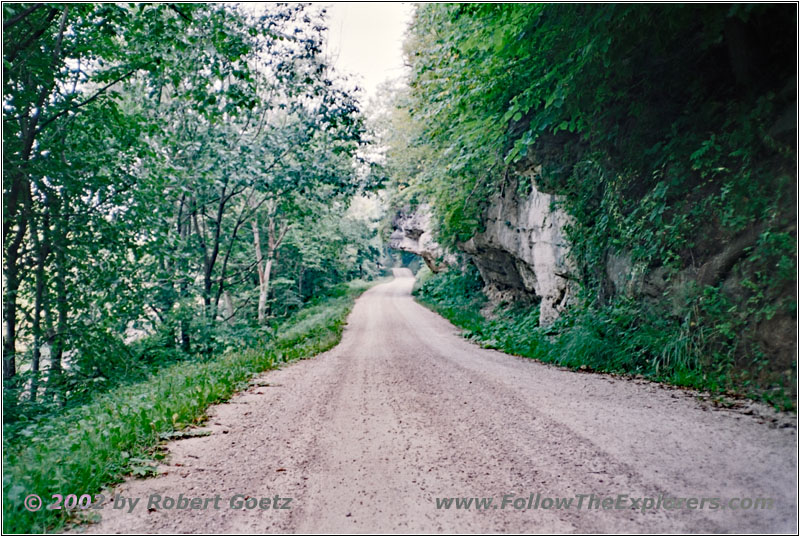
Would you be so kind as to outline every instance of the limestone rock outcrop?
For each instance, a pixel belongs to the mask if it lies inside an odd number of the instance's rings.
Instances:
[[[575,293],[574,266],[569,257],[569,247],[565,234],[565,228],[569,222],[568,214],[559,206],[560,200],[558,196],[540,191],[534,186],[526,197],[521,197],[515,187],[508,187],[492,199],[485,217],[485,230],[458,246],[466,253],[470,255],[487,285],[486,292],[490,298],[498,299],[534,297],[540,301],[540,324],[544,326],[552,323],[570,303]]]
[[[423,204],[413,209],[406,207],[396,213],[392,223],[392,233],[389,240],[389,247],[393,249],[410,252],[420,256],[433,272],[439,272],[448,265],[455,264],[455,258],[452,254],[448,254],[434,238],[433,232],[431,207],[427,204]]]

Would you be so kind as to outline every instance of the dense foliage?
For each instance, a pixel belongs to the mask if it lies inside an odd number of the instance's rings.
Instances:
[[[358,155],[365,141],[363,121],[350,85],[327,65],[323,53],[324,14],[304,5],[270,5],[260,14],[225,4],[4,4],[3,157],[4,334],[3,369],[6,423],[28,419],[34,414],[81,403],[94,393],[124,381],[145,378],[153,369],[186,359],[207,359],[224,350],[274,338],[277,322],[344,280],[377,274],[380,244],[375,241],[373,222],[348,210],[353,195],[371,186],[371,164]]]
[[[636,323],[639,313],[636,302],[619,300],[610,308],[600,311],[588,308],[570,310],[553,325],[545,327],[539,326],[539,309],[518,304],[509,304],[493,307],[482,292],[482,282],[475,266],[468,265],[464,271],[451,270],[434,275],[424,267],[420,272],[414,292],[417,299],[462,329],[463,336],[484,347],[584,371],[595,371],[643,377],[676,385],[708,390],[716,394],[729,393],[730,381],[724,368],[701,368],[696,354],[687,351],[686,334],[675,336],[668,318],[655,318],[646,323]],[[783,391],[744,394],[763,397],[777,408],[786,409],[795,407],[791,396]],[[715,400],[725,405],[725,398],[719,395]]]
[[[701,378],[727,378],[730,385],[756,389],[793,389],[796,367],[794,346],[796,259],[795,147],[796,125],[796,7],[784,5],[438,4],[418,8],[405,49],[412,71],[409,91],[399,93],[397,118],[406,136],[393,138],[395,203],[399,206],[423,197],[431,200],[439,217],[439,239],[453,249],[480,230],[490,196],[504,188],[515,188],[524,198],[534,180],[538,189],[562,195],[564,209],[574,218],[568,234],[582,296],[556,337],[584,337],[585,346],[638,357],[654,365],[663,360],[666,344],[683,346],[673,352]],[[665,295],[652,299],[615,293],[606,269],[609,256],[623,255],[646,276],[658,270],[666,282]],[[425,155],[424,166],[413,168],[403,155]]]
[[[111,393],[97,394],[89,404],[74,408],[55,418],[47,417],[28,425],[14,438],[4,437],[3,454],[3,532],[8,533],[31,533],[59,529],[66,523],[89,519],[92,514],[79,510],[48,510],[29,512],[22,507],[25,494],[36,493],[47,499],[55,491],[79,491],[94,494],[128,474],[142,476],[154,474],[156,463],[166,454],[158,447],[162,441],[181,436],[180,428],[204,422],[207,406],[226,400],[236,391],[242,389],[253,375],[292,360],[306,358],[333,347],[340,339],[346,319],[356,296],[370,285],[362,280],[337,286],[331,297],[316,301],[281,326],[280,336],[260,349],[230,352],[207,361],[175,364],[144,381],[124,387]]]

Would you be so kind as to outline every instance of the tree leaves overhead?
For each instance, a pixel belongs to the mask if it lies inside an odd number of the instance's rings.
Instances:
[[[711,132],[746,132],[753,120],[743,118],[758,107],[761,128],[767,130],[792,97],[791,78],[795,69],[786,51],[793,47],[795,12],[778,6],[587,4],[429,4],[418,8],[406,45],[407,60],[411,67],[410,93],[403,103],[417,128],[415,143],[436,152],[430,166],[421,172],[421,181],[437,201],[444,241],[452,243],[469,238],[479,227],[484,200],[502,184],[507,171],[533,164],[545,164],[546,187],[566,194],[571,167],[587,154],[603,154],[604,166],[644,184],[668,166],[686,188],[693,184],[683,158],[697,150]],[[764,150],[763,143],[728,135],[724,155],[742,155]],[[719,166],[734,170],[739,163]]]
[[[138,327],[166,350],[187,356],[224,349],[225,337],[263,337],[269,331],[245,329],[254,323],[258,286],[250,222],[263,223],[268,203],[293,227],[298,222],[313,223],[323,213],[343,219],[348,199],[368,182],[370,164],[356,155],[364,142],[364,124],[350,84],[331,69],[322,54],[324,21],[320,11],[307,5],[269,5],[259,14],[237,6],[214,4],[3,4],[4,35],[4,224],[4,375],[15,398],[26,379],[17,378],[17,365],[30,369],[30,355],[49,355],[48,365],[35,365],[32,374],[46,376],[48,401],[73,399],[83,392],[77,386],[87,378],[112,378],[141,358],[128,343]],[[290,281],[321,241],[309,234],[305,251],[279,252],[275,270],[280,281]],[[359,271],[357,267],[325,267],[326,278],[305,280],[300,302]],[[122,359],[108,361],[109,348],[119,349]],[[33,390],[16,402],[43,396]],[[297,226],[296,237],[309,232]],[[282,316],[293,308],[278,308]],[[321,267],[316,257],[307,262]]]

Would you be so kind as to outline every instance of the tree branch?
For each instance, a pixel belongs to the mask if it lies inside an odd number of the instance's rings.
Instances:
[[[67,113],[78,109],[94,101],[104,93],[111,87],[134,74],[139,70],[149,64],[145,64],[144,66],[138,66],[121,75],[101,88],[90,97],[74,106],[67,107],[42,123],[38,128],[38,132],[41,132],[46,126]]]
[[[43,3],[38,3],[24,10],[7,21],[3,23],[3,30],[6,31],[44,5]]]

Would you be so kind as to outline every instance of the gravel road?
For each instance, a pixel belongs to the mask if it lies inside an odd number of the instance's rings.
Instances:
[[[104,505],[102,522],[74,530],[101,533],[221,533],[598,532],[797,532],[797,417],[773,413],[767,406],[749,403],[733,409],[718,409],[693,392],[608,375],[574,372],[478,347],[460,337],[453,325],[413,301],[411,273],[400,269],[393,281],[373,287],[357,301],[340,344],[328,353],[263,374],[251,388],[209,411],[209,436],[177,440],[167,445],[170,455],[159,477],[125,482],[114,491],[123,498],[142,498],[132,509]],[[662,498],[661,509],[632,509],[630,500],[620,509],[589,508],[593,498]],[[145,505],[153,495],[176,498],[207,498],[206,509],[180,510]],[[437,509],[436,497],[493,497],[489,509]],[[270,497],[270,509],[232,510],[229,499],[238,493],[255,501]],[[571,509],[545,509],[543,498],[574,498]],[[772,498],[773,509],[735,509],[753,498]],[[674,509],[678,498],[699,498],[694,509]],[[274,509],[275,496],[292,499],[286,509]],[[720,498],[725,508],[711,509],[712,501],[702,498]],[[532,508],[538,492],[540,505]]]

